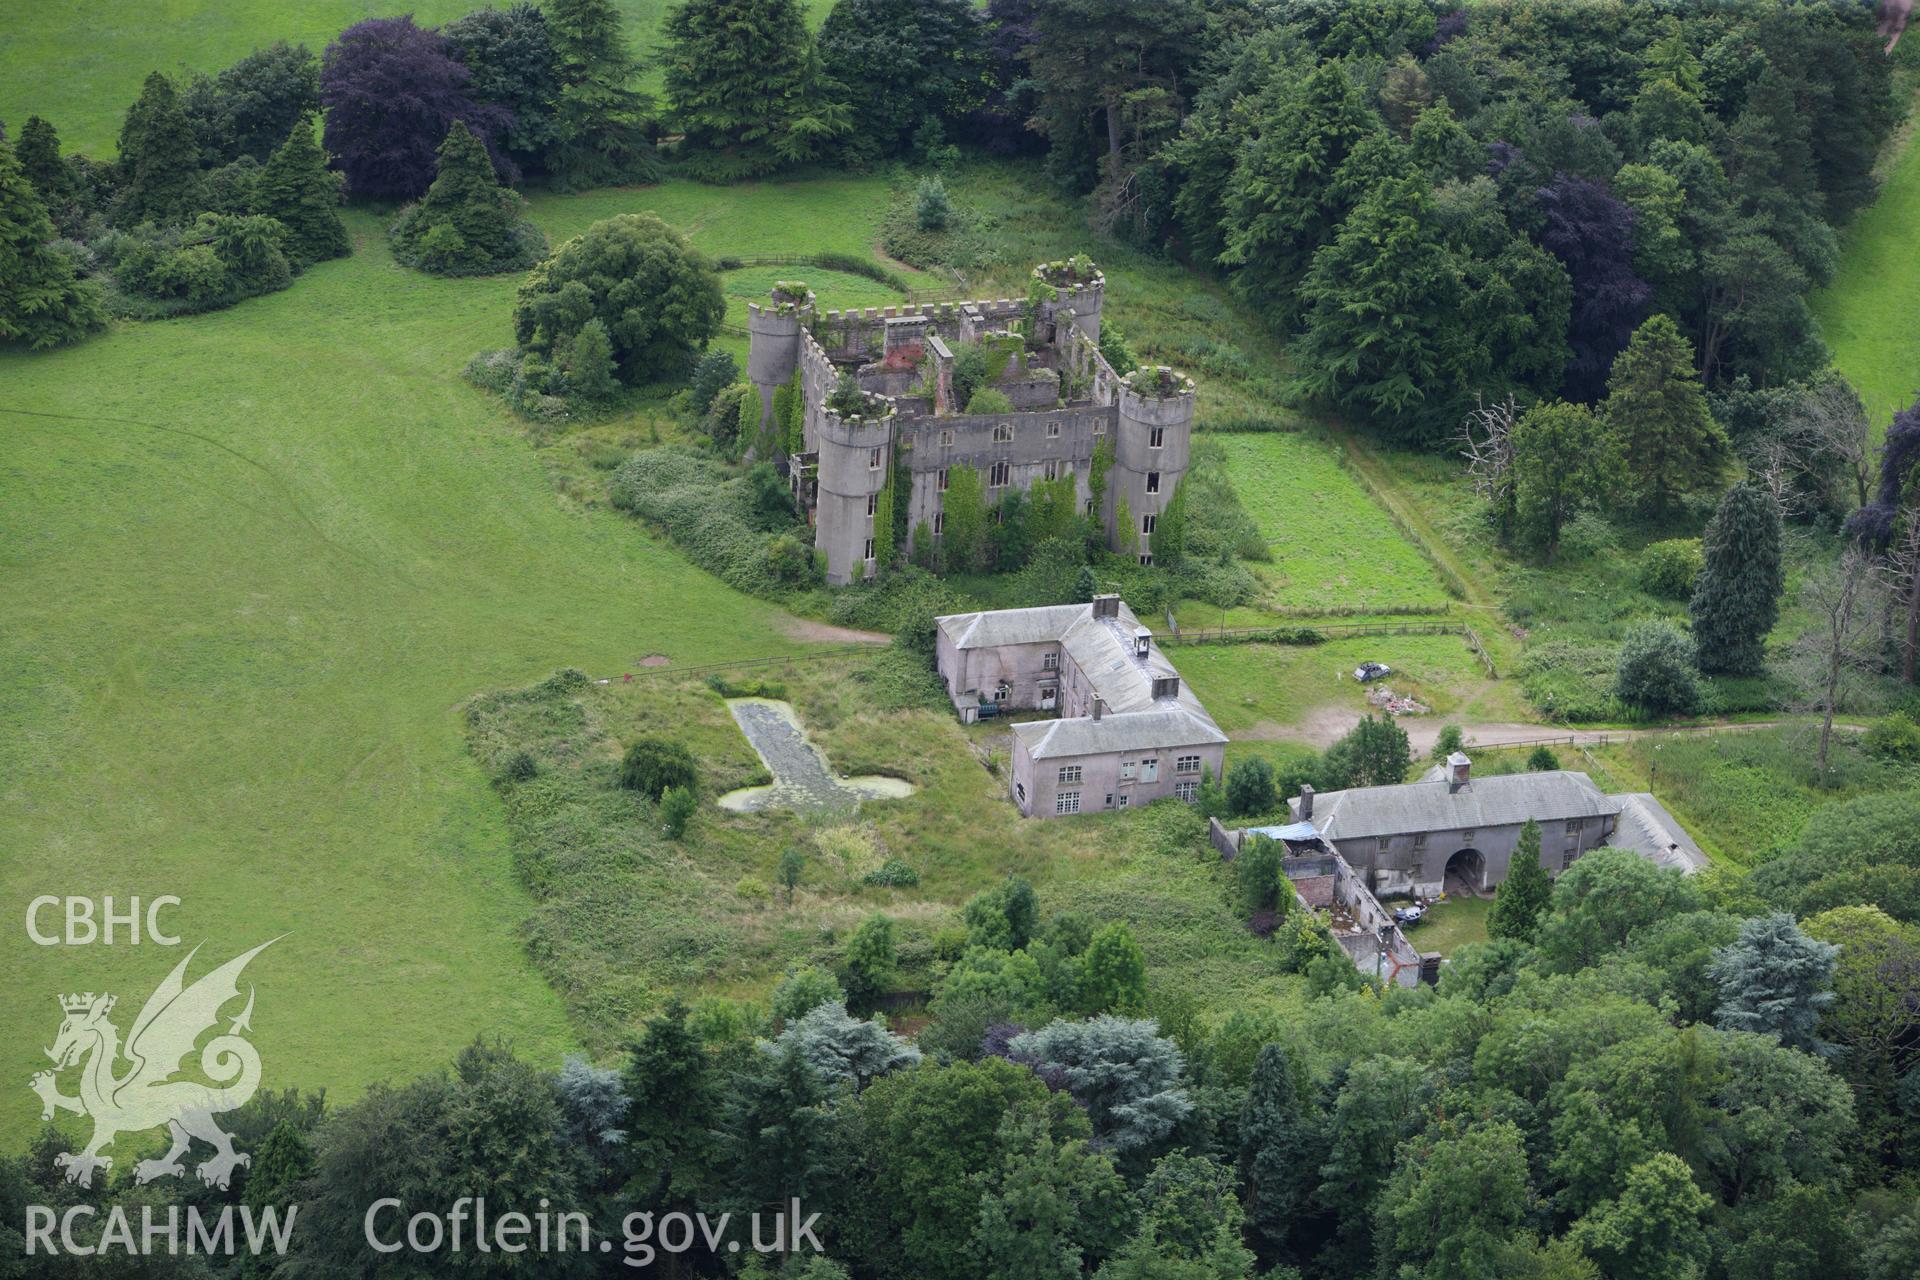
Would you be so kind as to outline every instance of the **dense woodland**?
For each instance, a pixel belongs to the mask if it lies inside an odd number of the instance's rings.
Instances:
[[[1463,456],[1496,534],[1513,552],[1551,566],[1597,510],[1674,535],[1644,557],[1649,592],[1688,602],[1688,626],[1637,624],[1607,659],[1613,704],[1653,718],[1708,709],[1702,677],[1756,675],[1788,595],[1788,535],[1807,552],[1794,654],[1825,773],[1851,681],[1915,678],[1920,656],[1920,405],[1899,414],[1876,452],[1864,409],[1822,349],[1807,298],[1834,273],[1838,230],[1874,198],[1873,162],[1901,115],[1870,9],[1834,3],[1448,5],[1394,0],[840,0],[813,33],[797,0],[691,0],[670,10],[660,49],[630,50],[608,0],[551,0],[477,12],[433,30],[393,16],[356,23],[320,52],[276,44],[215,75],[149,76],[110,162],[62,152],[55,123],[31,116],[0,140],[0,340],[51,349],[107,326],[231,306],[349,251],[342,200],[388,209],[396,259],[437,275],[528,271],[510,317],[516,347],[479,356],[467,374],[537,420],[592,413],[638,388],[689,383],[673,402],[708,443],[631,455],[609,481],[613,504],[669,527],[696,562],[748,591],[809,592],[818,574],[777,474],[741,463],[746,404],[732,360],[707,352],[725,308],[713,265],[656,216],[623,214],[551,249],[524,217],[516,186],[577,190],[680,174],[723,183],[815,166],[900,166],[914,177],[921,230],[956,219],[941,177],[961,152],[1039,156],[1047,182],[1091,208],[1094,232],[1217,275],[1288,343],[1292,398],[1398,445]],[[1047,907],[1018,877],[979,894],[933,949],[927,990],[900,993],[895,923],[876,913],[760,1001],[707,998],[654,1011],[606,1065],[532,1063],[479,1041],[440,1074],[378,1086],[348,1106],[294,1093],[257,1097],[230,1126],[255,1164],[228,1192],[183,1188],[197,1203],[301,1204],[297,1252],[279,1271],[183,1258],[147,1263],[0,1260],[0,1275],[625,1275],[619,1254],[434,1258],[377,1270],[360,1236],[364,1206],[382,1195],[438,1210],[465,1194],[526,1208],[544,1197],[611,1228],[626,1212],[818,1210],[826,1258],[702,1253],[662,1262],[680,1276],[793,1272],[796,1280],[1240,1280],[1244,1277],[1621,1280],[1895,1279],[1920,1272],[1920,789],[1840,803],[1744,871],[1685,878],[1625,853],[1595,852],[1553,881],[1525,857],[1496,902],[1492,941],[1454,955],[1437,989],[1389,990],[1356,971],[1257,846],[1220,886],[1308,994],[1304,1015],[1205,1012],[1190,993],[1156,987],[1130,928]],[[915,548],[841,620],[889,626],[923,649],[953,577],[999,569],[1035,602],[1089,593],[1099,559],[1084,521],[1045,492],[997,515],[967,509],[945,549]],[[1134,603],[1240,599],[1247,524],[1202,448],[1185,510],[1153,544],[1162,571],[1127,582]],[[1399,780],[1412,764],[1403,738],[1369,720],[1356,737],[1280,779],[1260,761],[1209,787],[1208,806],[1255,814],[1296,785]],[[62,1181],[52,1132],[0,1165],[0,1245],[33,1205],[102,1201]],[[641,755],[623,778],[680,838],[698,781]],[[1893,768],[1920,761],[1920,731],[1893,717],[1866,744]],[[160,1204],[120,1163],[108,1198]],[[663,72],[657,101],[635,87],[642,59]],[[1197,828],[1181,825],[1174,847],[1210,859]]]
[[[301,1203],[293,1275],[371,1275],[360,1227],[366,1205],[386,1194],[439,1211],[461,1195],[484,1194],[494,1206],[552,1203],[592,1212],[601,1232],[630,1212],[771,1213],[796,1195],[815,1212],[827,1257],[687,1254],[667,1261],[679,1274],[788,1270],[818,1277],[1360,1277],[1907,1277],[1920,1265],[1920,1204],[1912,1194],[1920,993],[1920,931],[1846,891],[1812,893],[1788,866],[1853,866],[1855,875],[1916,874],[1920,811],[1911,795],[1843,807],[1769,876],[1689,880],[1625,852],[1594,852],[1548,887],[1536,863],[1503,888],[1495,941],[1460,953],[1436,989],[1382,991],[1360,975],[1303,911],[1274,911],[1273,861],[1242,870],[1243,906],[1275,928],[1275,961],[1302,974],[1314,995],[1298,1019],[1253,1008],[1202,1021],[1190,994],[1149,990],[1142,953],[1126,926],[1049,912],[1017,878],[968,902],[926,1024],[911,1041],[864,1017],[895,984],[895,926],[876,914],[845,938],[837,968],[794,971],[762,1006],[712,998],[668,1005],[638,1028],[619,1067],[529,1065],[501,1044],[475,1043],[446,1073],[385,1087],[342,1109],[292,1094],[264,1095],[235,1116],[235,1135],[259,1154],[231,1193],[191,1192],[202,1205]],[[63,1144],[53,1133],[3,1167],[9,1222],[28,1204],[77,1202],[50,1161]],[[511,1257],[436,1258],[405,1274],[517,1274]],[[538,1274],[623,1273],[615,1257],[547,1255]],[[114,1200],[136,1206],[147,1194],[120,1183]]]

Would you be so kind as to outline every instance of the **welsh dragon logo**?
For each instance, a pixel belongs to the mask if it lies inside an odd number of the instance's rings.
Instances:
[[[93,1118],[94,1132],[83,1150],[55,1157],[68,1182],[90,1187],[94,1171],[112,1168],[112,1159],[99,1153],[120,1135],[166,1126],[172,1142],[164,1157],[139,1161],[134,1168],[137,1183],[185,1174],[180,1159],[196,1137],[215,1148],[215,1154],[197,1167],[197,1175],[209,1186],[227,1188],[234,1168],[250,1164],[250,1156],[234,1150],[231,1137],[214,1123],[214,1115],[240,1107],[254,1094],[261,1078],[260,1055],[240,1033],[249,1031],[254,999],[249,987],[245,1008],[199,1051],[199,1067],[211,1084],[176,1078],[203,1033],[217,1026],[224,1006],[238,998],[240,972],[275,938],[239,956],[186,986],[183,978],[198,946],[183,959],[145,1002],[122,1046],[118,1029],[109,1019],[117,997],[91,992],[60,997],[64,1018],[52,1047],[46,1050],[55,1068],[35,1074],[29,1084],[43,1101],[42,1120],[62,1109]],[[78,1067],[78,1098],[60,1093],[58,1074]],[[128,1065],[124,1072],[115,1070],[123,1057]]]

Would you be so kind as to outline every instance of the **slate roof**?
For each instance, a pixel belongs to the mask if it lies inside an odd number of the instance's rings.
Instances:
[[[1154,698],[1155,680],[1178,677],[1178,671],[1154,645],[1142,656],[1135,649],[1135,636],[1148,631],[1122,601],[1113,618],[1095,618],[1091,603],[979,612],[938,617],[935,621],[957,650],[1056,642],[1106,705],[1100,720],[1087,716],[1013,725],[1012,732],[1034,760],[1225,743],[1228,739],[1182,680],[1175,696]]]
[[[1330,841],[1451,830],[1475,830],[1518,825],[1532,818],[1544,823],[1575,817],[1610,816],[1622,812],[1622,800],[1603,794],[1584,771],[1552,771],[1479,778],[1457,787],[1442,780],[1337,791],[1315,796],[1312,820],[1323,836]],[[1298,799],[1288,802],[1298,812]]]
[[[1612,798],[1622,801],[1622,810],[1617,827],[1607,843],[1611,846],[1631,849],[1662,867],[1676,868],[1690,874],[1706,867],[1709,863],[1704,853],[1668,811],[1650,793],[1627,793]]]
[[[1000,646],[1059,642],[1075,623],[1091,617],[1091,604],[1070,604],[1006,610],[981,611],[937,617],[936,623],[958,649],[991,648]],[[1121,610],[1129,623],[1138,624],[1123,603]]]
[[[1164,699],[1162,704],[1143,711],[1105,715],[1097,722],[1091,716],[1019,723],[1011,730],[1033,759],[1085,756],[1131,750],[1157,750],[1228,742],[1227,738],[1203,712]]]

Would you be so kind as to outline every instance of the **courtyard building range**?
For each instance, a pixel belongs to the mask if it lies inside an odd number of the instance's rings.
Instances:
[[[1436,896],[1446,890],[1482,893],[1505,880],[1523,825],[1531,818],[1541,825],[1543,867],[1556,876],[1585,853],[1600,847],[1628,847],[1661,866],[1692,873],[1708,865],[1704,853],[1652,795],[1644,793],[1605,794],[1584,771],[1548,771],[1474,779],[1470,758],[1457,752],[1419,783],[1359,788],[1316,795],[1310,786],[1288,805],[1296,823],[1308,824],[1365,877],[1374,893]]]
[[[1076,258],[1035,267],[1030,297],[818,312],[804,286],[777,287],[770,303],[749,305],[749,377],[761,397],[761,438],[775,422],[775,394],[791,383],[802,401],[802,440],[774,444],[801,508],[808,513],[829,584],[844,585],[875,574],[882,545],[902,526],[908,539],[923,525],[935,541],[943,535],[945,494],[954,468],[968,465],[980,475],[989,510],[1010,492],[1071,476],[1080,508],[1103,524],[1110,549],[1151,561],[1149,538],[1187,468],[1194,403],[1193,382],[1170,368],[1144,368],[1118,374],[1098,350],[1105,277],[1087,258]],[[969,413],[954,398],[955,352],[975,344],[989,348],[994,367],[987,383],[1005,396],[1011,412]],[[829,403],[843,373],[852,373],[865,397],[858,413]],[[905,503],[904,525],[889,518]]]
[[[1152,634],[1116,595],[1099,595],[1088,603],[947,615],[936,619],[936,664],[951,700],[962,721],[1019,711],[1057,712],[1059,717],[1013,725],[1010,794],[1024,817],[1052,817],[1129,807],[1165,797],[1195,802],[1203,777],[1221,778],[1227,738],[1152,640]]]

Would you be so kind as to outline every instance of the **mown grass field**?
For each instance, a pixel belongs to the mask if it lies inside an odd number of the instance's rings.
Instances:
[[[1356,612],[1444,606],[1448,599],[1432,569],[1381,508],[1339,464],[1333,448],[1319,438],[1304,433],[1275,431],[1216,435],[1227,452],[1229,477],[1270,545],[1275,560],[1256,571],[1270,587],[1261,604],[1305,614]]]
[[[1337,711],[1353,716],[1367,711],[1366,688],[1352,678],[1353,669],[1364,661],[1384,661],[1395,673],[1383,683],[1399,694],[1412,696],[1433,708],[1434,718],[1468,721],[1512,720],[1519,711],[1516,685],[1509,681],[1489,681],[1479,660],[1458,635],[1396,635],[1336,638],[1319,645],[1227,644],[1182,645],[1169,649],[1169,656],[1224,731],[1258,737],[1282,737],[1309,724],[1316,712]]]
[[[187,72],[217,72],[257,48],[278,41],[306,45],[318,55],[344,28],[364,19],[411,12],[419,26],[439,25],[485,5],[483,0],[413,0],[409,3],[382,3],[377,0],[156,0],[140,4],[78,0],[13,0],[0,11],[0,118],[14,128],[29,114],[39,114],[55,123],[67,148],[102,158],[113,155],[122,118],[147,74],[155,70],[183,79]],[[624,16],[631,49],[638,55],[651,52],[669,0],[614,0]],[[831,7],[831,0],[802,0],[816,23]],[[649,68],[642,83],[657,92],[659,74]]]
[[[1835,362],[1860,391],[1877,433],[1884,431],[1893,413],[1920,398],[1920,326],[1914,322],[1920,296],[1920,248],[1916,247],[1914,227],[1920,224],[1920,140],[1912,117],[1881,164],[1881,194],[1843,234],[1841,263],[1832,284],[1814,297],[1814,310]],[[1910,39],[1903,42],[1904,84],[1920,83],[1920,51]]]
[[[0,942],[17,994],[0,1012],[6,1070],[24,1079],[58,1024],[56,992],[110,988],[137,1002],[175,959],[153,948],[40,949],[17,924],[35,894],[182,896],[176,918],[187,941],[207,940],[209,959],[286,931],[292,935],[257,961],[259,1035],[271,1085],[356,1087],[433,1066],[477,1031],[501,1030],[541,1057],[574,1042],[560,1004],[527,959],[519,928],[530,907],[509,873],[499,807],[463,748],[457,708],[476,691],[527,681],[567,663],[598,673],[626,669],[648,654],[701,662],[799,647],[777,610],[729,591],[613,514],[558,500],[521,426],[457,376],[472,351],[508,343],[513,278],[446,282],[396,267],[374,214],[353,213],[354,257],[320,266],[288,290],[208,317],[122,327],[82,346],[49,355],[0,354],[0,552],[4,797],[0,802],[0,889],[17,923]],[[854,181],[812,186],[813,208],[786,187],[680,188],[535,200],[535,214],[556,238],[614,210],[660,201],[707,246],[862,247],[880,184]],[[0,1128],[12,1139],[35,1123],[37,1103],[22,1088],[0,1095]],[[830,222],[798,222],[829,202],[853,209]]]

